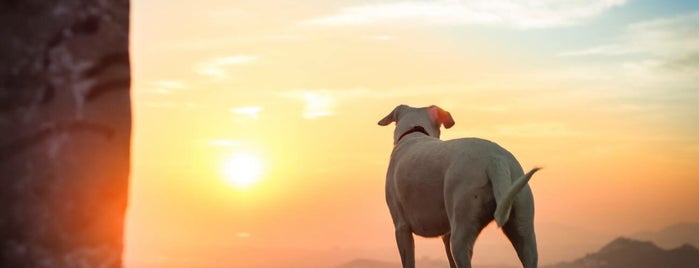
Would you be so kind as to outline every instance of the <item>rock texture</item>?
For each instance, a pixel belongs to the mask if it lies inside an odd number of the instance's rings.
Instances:
[[[130,96],[130,69],[128,48],[129,18],[129,0],[2,0],[0,4],[0,109],[0,223],[0,267],[121,267],[123,225],[127,199],[131,127]]]

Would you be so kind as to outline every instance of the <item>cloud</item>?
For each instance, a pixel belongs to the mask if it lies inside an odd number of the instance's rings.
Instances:
[[[667,61],[663,66],[672,69],[682,71],[695,71],[699,70],[699,52],[693,51],[684,56],[680,57]]]
[[[298,41],[302,40],[306,38],[306,36],[300,34],[284,33],[281,33],[277,34],[273,34],[265,35],[264,38],[265,40],[278,41]]]
[[[366,38],[379,41],[390,41],[394,39],[394,36],[390,35],[383,34],[381,35],[372,35],[366,36]]]
[[[200,63],[195,66],[195,72],[201,75],[208,76],[220,79],[226,79],[230,77],[227,69],[234,66],[252,63],[257,61],[258,57],[251,55],[234,55],[232,56],[220,57],[213,59],[207,60]]]
[[[578,50],[559,53],[560,56],[584,58],[594,58],[603,60],[592,68],[585,68],[573,73],[585,74],[591,78],[586,80],[598,80],[603,79],[611,84],[622,82],[626,85],[633,85],[637,89],[646,89],[655,91],[659,88],[685,89],[699,82],[699,12],[694,12],[672,17],[656,19],[628,25],[618,37],[608,43]],[[661,94],[667,95],[667,91]]]
[[[324,116],[328,116],[333,114],[333,110],[335,106],[335,101],[333,97],[328,94],[324,91],[313,92],[311,91],[307,91],[302,93],[303,99],[305,100],[306,104],[304,113],[304,117],[308,119],[312,119]]]
[[[259,119],[259,114],[262,110],[262,107],[258,106],[248,106],[244,107],[240,107],[231,109],[231,112],[238,115],[243,115],[255,120]]]
[[[612,111],[616,114],[636,118],[643,118],[645,124],[652,126],[660,131],[665,131],[669,136],[678,135],[686,138],[695,137],[699,128],[694,123],[699,116],[699,110],[695,108],[699,100],[698,86],[699,81],[699,12],[695,11],[676,16],[656,19],[630,24],[615,38],[605,44],[563,53],[560,55],[574,58],[582,63],[561,68],[566,74],[560,76],[569,84],[578,86],[582,94],[595,97],[595,105],[600,109]],[[556,77],[556,69],[545,74],[549,77]]]
[[[246,22],[254,19],[254,15],[250,11],[238,8],[226,7],[220,8],[213,8],[202,11],[197,14],[197,19],[203,21],[207,21],[212,25],[217,26],[221,26],[234,25],[238,23]]]
[[[569,51],[563,52],[558,55],[563,56],[577,56],[598,55],[626,55],[636,53],[628,47],[624,47],[620,45],[614,44],[605,45],[573,51]]]
[[[309,119],[314,119],[333,115],[341,102],[344,102],[349,100],[368,96],[369,91],[365,89],[357,88],[359,89],[331,90],[322,89],[318,90],[294,90],[285,92],[278,94],[282,97],[291,98],[303,101],[305,104],[303,115],[304,118]]]
[[[345,7],[335,14],[306,20],[300,23],[307,25],[363,25],[399,21],[423,22],[435,24],[462,25],[476,24],[481,25],[498,25],[519,28],[548,28],[572,25],[581,23],[614,7],[623,5],[626,0],[530,0],[526,1],[508,0],[501,1],[479,0],[472,1],[460,0],[446,0],[444,1],[406,1]]]
[[[495,130],[495,135],[502,136],[510,136],[515,137],[530,138],[534,137],[539,138],[548,138],[571,137],[577,137],[585,135],[583,132],[573,130],[564,124],[556,122],[533,122],[531,123],[526,123],[511,125],[505,125],[497,126]]]
[[[237,238],[246,239],[252,237],[252,234],[251,234],[247,232],[238,232],[240,233],[236,233],[235,235]]]
[[[561,56],[602,59],[598,62],[584,67],[579,67],[575,73],[587,76],[585,80],[603,82],[609,87],[616,87],[615,92],[627,87],[631,91],[629,95],[637,96],[643,93],[647,98],[659,101],[663,101],[674,109],[678,109],[685,106],[688,101],[697,100],[696,86],[699,81],[699,12],[693,12],[673,17],[656,19],[627,25],[617,39],[609,43],[580,50],[561,53]]]
[[[152,83],[155,85],[163,88],[172,89],[181,89],[185,88],[185,84],[184,83],[180,81],[168,80],[159,80]]]
[[[179,90],[186,89],[186,84],[180,81],[170,80],[157,80],[155,81],[146,82],[144,86],[139,86],[135,87],[139,93],[150,94],[167,95]]]
[[[610,43],[575,51],[570,51],[561,53],[562,56],[612,56],[627,55],[659,57],[667,58],[676,57],[682,58],[682,57],[694,54],[699,54],[699,11],[671,18],[657,19],[628,25],[618,39]]]

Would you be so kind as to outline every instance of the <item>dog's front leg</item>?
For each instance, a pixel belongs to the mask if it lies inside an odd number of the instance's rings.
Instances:
[[[400,255],[403,268],[415,268],[414,245],[414,239],[412,233],[409,228],[405,227],[397,227],[395,233],[396,239],[398,246]]]

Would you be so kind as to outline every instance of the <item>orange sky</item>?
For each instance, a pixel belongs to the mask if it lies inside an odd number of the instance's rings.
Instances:
[[[599,1],[597,9],[587,9],[584,4],[537,10],[547,21],[525,16],[532,8],[520,4],[520,15],[500,13],[496,6],[482,10],[454,1],[385,3],[301,1],[262,4],[255,1],[206,1],[191,2],[133,1],[131,27],[134,117],[132,178],[126,240],[126,262],[128,267],[211,267],[212,260],[223,267],[273,267],[273,259],[241,264],[243,258],[276,250],[281,257],[312,267],[316,257],[337,249],[350,258],[378,248],[386,260],[398,261],[390,218],[383,197],[385,173],[392,144],[392,127],[379,127],[375,123],[400,103],[418,106],[437,104],[452,113],[457,125],[442,132],[442,139],[474,136],[493,140],[513,152],[526,170],[536,165],[546,168],[531,181],[536,203],[538,233],[546,232],[550,226],[564,226],[612,236],[663,227],[680,221],[698,221],[699,115],[697,90],[699,69],[681,60],[697,53],[697,37],[680,34],[683,29],[698,29],[698,11],[650,10],[622,1]],[[261,181],[247,189],[238,189],[226,181],[225,162],[238,153],[252,153],[263,159]],[[552,250],[556,238],[544,235],[540,240],[542,264],[557,259]],[[439,242],[418,239],[418,256],[441,256]],[[480,242],[483,248],[505,241],[491,225]],[[514,250],[509,249],[506,263],[515,263]],[[479,258],[477,246],[474,262],[488,263],[489,259]],[[473,11],[485,17],[463,15]]]

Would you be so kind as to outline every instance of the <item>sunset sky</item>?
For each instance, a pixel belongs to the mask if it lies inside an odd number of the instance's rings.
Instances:
[[[220,1],[208,0],[191,1],[131,0],[132,95],[134,115],[132,168],[125,255],[127,267],[241,267],[288,267],[274,261],[298,261],[299,267],[323,267],[340,257],[322,257],[334,252],[349,259],[366,255],[399,262],[390,218],[384,199],[385,172],[392,146],[393,126],[380,127],[375,123],[400,103],[415,106],[437,105],[452,113],[457,125],[442,132],[442,138],[477,137],[491,140],[510,150],[526,169],[539,165],[545,168],[530,181],[534,194],[542,265],[558,259],[551,250],[559,238],[544,235],[556,227],[614,236],[662,228],[676,222],[699,222],[699,1],[550,0],[398,1]],[[492,224],[477,244],[474,263],[490,263],[479,255],[479,245],[507,243]],[[443,257],[439,240],[416,239],[417,256]],[[242,186],[233,177],[242,176],[238,169],[254,173],[252,181]],[[502,263],[516,264],[514,249],[504,247]]]

